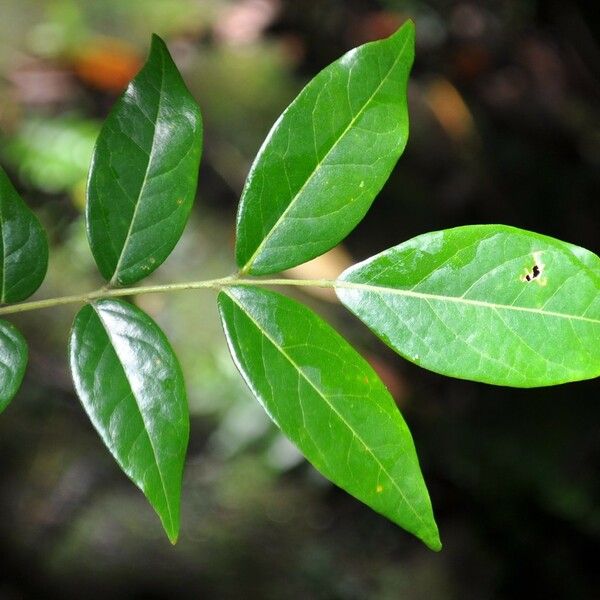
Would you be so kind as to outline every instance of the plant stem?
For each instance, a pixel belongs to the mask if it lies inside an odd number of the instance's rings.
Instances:
[[[84,303],[99,299],[156,293],[164,293],[178,291],[201,289],[212,289],[219,290],[225,287],[235,285],[260,286],[266,285],[275,286],[287,286],[333,288],[341,285],[345,282],[333,280],[297,280],[281,278],[277,279],[251,279],[239,278],[235,275],[227,277],[201,281],[194,281],[160,285],[119,288],[104,288],[86,293],[26,302],[0,307],[0,316],[36,310],[69,304]]]

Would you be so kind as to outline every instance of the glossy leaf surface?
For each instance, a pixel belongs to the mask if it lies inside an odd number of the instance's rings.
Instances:
[[[0,303],[13,303],[26,299],[37,290],[43,281],[47,270],[48,258],[48,245],[46,235],[37,218],[19,196],[3,169],[0,166],[0,233],[2,240],[0,247]]]
[[[252,287],[232,287],[220,293],[218,303],[229,346],[236,365],[254,394],[273,420],[320,472],[354,496],[420,538],[434,550],[441,547],[427,491],[420,470],[411,435],[390,394],[368,363],[331,327],[306,307],[279,294]]]
[[[17,329],[11,324],[4,320],[0,320],[0,413],[2,413],[19,389],[23,378],[28,359],[28,351],[26,341]]]
[[[94,426],[124,472],[139,486],[159,515],[169,539],[174,543],[178,536],[180,520],[180,499],[183,468],[189,433],[189,417],[183,376],[178,361],[165,336],[156,324],[141,310],[122,300],[103,299],[86,306],[76,316],[71,335],[70,352],[71,370],[78,395]]]
[[[362,219],[385,182],[406,145],[408,134],[406,86],[414,55],[414,25],[409,21],[391,37],[364,45],[351,51],[319,73],[301,92],[274,125],[251,168],[240,202],[237,225],[236,260],[242,271],[254,274],[272,273],[300,264],[325,252],[342,240]]]
[[[200,110],[188,91],[162,39],[153,36],[151,51],[147,62],[115,105],[102,128],[95,148],[88,182],[86,215],[88,235],[92,251],[102,275],[116,285],[132,284],[153,271],[167,258],[179,239],[186,223],[195,196],[202,141],[202,126]]]
[[[589,251],[545,236],[505,226],[484,225],[463,227],[422,235],[381,253],[345,271],[341,279],[352,288],[341,287],[336,291],[342,302],[398,353],[421,366],[446,375],[501,385],[524,387],[545,386],[600,376],[600,259]]]

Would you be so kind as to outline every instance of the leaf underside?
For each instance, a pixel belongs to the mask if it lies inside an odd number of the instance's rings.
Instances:
[[[332,328],[306,307],[279,294],[254,287],[230,287],[220,293],[218,299],[220,313],[232,356],[246,382],[272,419],[320,472],[361,501],[420,538],[433,549],[439,550],[441,546],[426,487],[421,474],[411,435],[390,394],[368,363]]]
[[[71,334],[70,351],[71,369],[76,389],[83,406],[103,441],[122,469],[143,492],[158,514],[170,540],[174,543],[178,536],[180,521],[180,500],[183,468],[189,433],[189,417],[183,376],[178,361],[165,336],[156,324],[141,310],[122,300],[107,299],[96,301],[84,307],[76,317]]]
[[[600,376],[600,258],[585,249],[538,234],[505,226],[482,225],[461,227],[422,235],[388,250],[352,267],[343,273],[337,293],[342,303],[371,328],[374,333],[405,358],[426,368],[446,375],[494,384],[519,387],[546,386]]]
[[[17,329],[12,324],[0,319],[0,414],[6,408],[20,387],[25,371],[28,359],[28,351],[26,341]]]
[[[335,246],[360,222],[383,185],[404,149],[408,138],[407,82],[414,55],[414,25],[409,21],[391,37],[355,48],[320,72],[302,91],[276,122],[260,150],[250,171],[239,206],[237,225],[236,260],[243,272],[257,275],[276,272],[306,262]]]
[[[4,170],[0,166],[0,234],[1,238],[0,251],[0,303],[13,303],[26,299],[38,289],[45,276],[48,263],[48,245],[46,235],[36,216],[26,205],[14,188]]]
[[[163,41],[153,35],[151,51],[147,62],[112,109],[100,132],[94,152],[87,189],[86,221],[89,241],[100,272],[114,285],[127,285],[137,282],[152,272],[167,258],[179,239],[186,223],[195,195],[202,142],[202,122],[199,108],[187,89]]]

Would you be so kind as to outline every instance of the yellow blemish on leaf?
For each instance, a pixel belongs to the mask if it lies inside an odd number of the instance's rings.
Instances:
[[[381,493],[382,493],[384,488],[383,487],[381,484],[378,484],[376,487],[376,493],[380,494]]]

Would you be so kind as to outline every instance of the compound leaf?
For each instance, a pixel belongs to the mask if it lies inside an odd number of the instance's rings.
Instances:
[[[25,299],[35,292],[43,281],[47,270],[48,260],[48,245],[46,235],[37,218],[19,196],[3,169],[0,166],[0,233],[1,237],[0,252],[0,303],[14,303]]]
[[[81,309],[74,322],[70,344],[70,365],[76,389],[83,406],[103,441],[122,469],[143,492],[158,514],[169,538],[174,544],[178,536],[180,520],[180,500],[183,468],[189,433],[189,419],[184,381],[179,363],[166,337],[149,316],[129,303],[114,298],[95,301]]]
[[[127,285],[138,281],[153,271],[167,258],[179,239],[187,221],[195,195],[202,142],[202,122],[199,108],[187,89],[163,41],[157,36],[153,36],[150,54],[147,62],[112,109],[100,132],[94,152],[88,183],[86,217],[88,236],[93,254],[102,275],[114,285]]]
[[[18,330],[12,324],[0,319],[0,413],[2,413],[17,392],[21,384],[25,371],[28,359],[28,351],[26,342]]]
[[[250,171],[240,202],[237,224],[236,261],[243,272],[258,274],[272,273],[300,264],[325,252],[342,240],[362,219],[393,169],[407,142],[408,122],[406,91],[408,76],[414,56],[414,24],[409,21],[389,38],[367,44],[352,50],[319,73],[302,91],[276,122],[260,150]]]
[[[252,287],[228,287],[218,297],[220,313],[231,353],[238,368],[254,394],[273,420],[320,472],[354,496],[420,538],[433,549],[441,548],[429,498],[421,473],[411,435],[390,394],[368,363],[331,327],[306,307],[279,294]]]
[[[446,375],[494,384],[519,387],[545,386],[600,376],[600,258],[585,249],[535,233],[499,225],[461,227],[422,235],[383,252],[345,271],[337,293],[341,301],[382,339],[402,356],[424,367]]]

